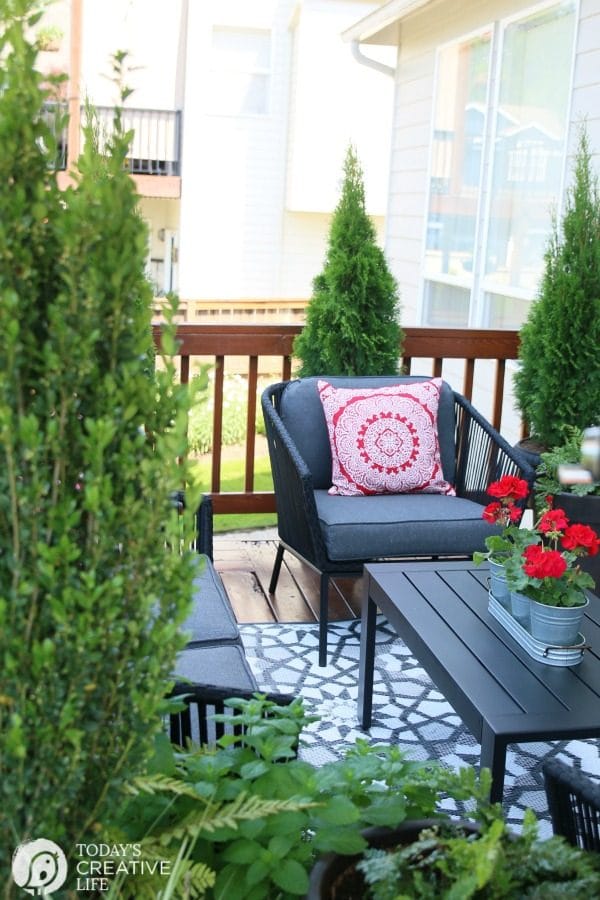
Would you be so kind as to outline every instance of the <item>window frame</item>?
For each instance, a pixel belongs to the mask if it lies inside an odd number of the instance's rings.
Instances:
[[[515,23],[544,12],[560,5],[561,0],[545,0],[512,14],[496,19],[436,46],[429,141],[423,227],[420,282],[417,304],[417,321],[426,328],[427,299],[427,283],[444,284],[471,292],[466,327],[489,328],[488,297],[494,294],[520,301],[530,302],[535,298],[536,289],[494,284],[487,280],[485,269],[486,254],[489,240],[491,206],[493,198],[493,181],[500,92],[502,84],[502,65],[505,36],[508,28]],[[491,37],[483,137],[484,141],[475,220],[475,239],[473,247],[473,268],[472,279],[441,273],[433,277],[427,274],[427,238],[430,227],[430,210],[433,177],[432,172],[435,117],[440,87],[441,55],[449,49],[484,36],[489,33]],[[555,206],[556,213],[559,217],[565,203],[568,168],[568,150],[570,137],[580,0],[573,0],[574,27],[572,41],[570,70],[568,74],[568,96],[565,113],[562,161],[560,179]],[[449,324],[438,327],[454,327]]]

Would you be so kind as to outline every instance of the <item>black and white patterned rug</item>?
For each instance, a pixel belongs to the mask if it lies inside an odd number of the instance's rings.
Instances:
[[[297,694],[304,698],[306,710],[319,716],[319,720],[304,730],[301,757],[317,765],[338,757],[359,737],[379,743],[393,743],[402,746],[413,760],[436,759],[451,767],[478,766],[480,747],[454,711],[387,622],[381,616],[378,620],[373,705],[373,724],[369,733],[362,732],[357,720],[357,696],[360,620],[330,624],[328,667],[318,667],[318,626],[301,624],[256,624],[239,626],[249,662],[260,686],[265,689]],[[515,830],[519,829],[527,806],[535,811],[540,821],[540,837],[549,837],[551,832],[541,770],[541,761],[551,753],[596,777],[600,777],[600,743],[596,739],[511,745],[508,750],[503,804],[507,820]]]

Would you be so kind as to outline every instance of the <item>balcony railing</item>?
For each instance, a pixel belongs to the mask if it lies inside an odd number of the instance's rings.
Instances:
[[[121,111],[124,129],[133,131],[133,135],[129,162],[131,174],[163,176],[180,175],[181,144],[181,115],[179,111],[125,108]],[[113,125],[114,109],[110,107],[96,107],[101,134],[110,135]]]
[[[302,330],[300,325],[219,325],[183,324],[178,327],[181,382],[188,383],[196,361],[211,362],[214,366],[214,410],[210,492],[216,513],[275,512],[274,494],[254,491],[254,466],[256,439],[255,425],[258,402],[259,372],[272,376],[271,380],[288,380],[292,375],[292,353],[294,337]],[[506,364],[517,359],[519,332],[500,330],[405,328],[403,371],[407,373],[447,377],[454,388],[472,400],[475,389],[484,384],[487,406],[482,406],[478,397],[476,405],[498,430],[502,431],[504,417],[513,411],[507,407]],[[221,492],[221,458],[223,423],[224,380],[226,363],[247,377],[247,431],[245,453],[245,482],[243,492]],[[155,342],[160,343],[160,325],[154,325]]]

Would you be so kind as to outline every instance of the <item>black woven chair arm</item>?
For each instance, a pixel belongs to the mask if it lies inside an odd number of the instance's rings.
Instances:
[[[531,492],[535,478],[535,470],[521,453],[510,445],[497,431],[472,405],[466,398],[455,392],[457,465],[456,476],[457,495],[471,498],[479,502],[488,502],[487,488],[494,481],[505,475],[514,475],[527,481]]]
[[[302,457],[273,404],[273,400],[277,401],[279,388],[286,384],[267,389],[262,396],[262,402],[273,477],[278,518],[278,529],[280,538],[308,558],[317,564],[326,560],[326,552],[321,533],[314,493],[314,484],[311,472]]]

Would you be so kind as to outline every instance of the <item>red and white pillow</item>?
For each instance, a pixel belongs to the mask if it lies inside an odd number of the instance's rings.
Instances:
[[[455,495],[455,489],[443,478],[437,430],[437,416],[442,379],[436,379],[377,388],[338,388],[323,380],[317,382],[327,424],[332,456],[332,485],[329,494],[352,495],[422,492]]]

